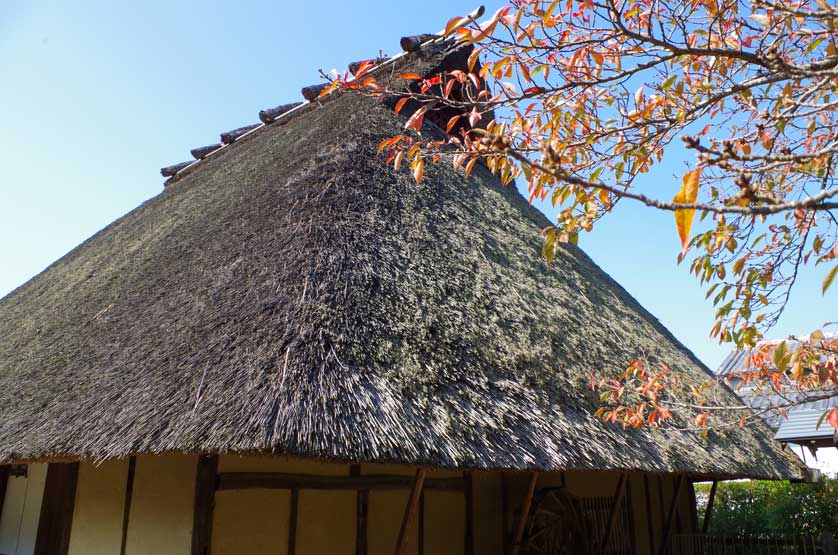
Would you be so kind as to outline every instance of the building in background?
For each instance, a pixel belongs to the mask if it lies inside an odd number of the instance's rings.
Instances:
[[[770,410],[759,416],[775,431],[775,439],[787,445],[811,468],[816,469],[831,476],[838,476],[838,450],[834,442],[834,429],[825,423],[818,427],[819,420],[825,411],[838,405],[838,391],[835,397],[815,401],[790,408],[785,415],[776,410]],[[745,384],[735,374],[747,371],[747,364],[751,352],[747,350],[738,350],[730,353],[721,364],[716,373],[719,377],[723,377],[743,401],[758,411],[782,405],[803,398],[801,393],[795,391],[791,388],[778,392],[763,384],[759,387],[752,384]],[[789,350],[795,349],[799,343],[793,339],[786,340]],[[838,332],[827,332],[823,336],[828,339],[838,339]],[[776,340],[770,343],[780,343]]]

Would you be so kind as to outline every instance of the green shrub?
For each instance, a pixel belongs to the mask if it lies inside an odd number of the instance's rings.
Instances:
[[[741,536],[766,534],[805,535],[818,536],[824,532],[836,533],[838,529],[838,480],[832,479],[813,484],[805,484],[776,481],[748,481],[719,483],[709,529],[710,533]],[[700,518],[703,516],[711,484],[695,484]]]

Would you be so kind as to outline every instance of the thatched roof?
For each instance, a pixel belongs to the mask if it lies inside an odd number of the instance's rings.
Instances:
[[[590,373],[618,369],[640,354],[661,358],[698,380],[708,377],[701,363],[577,247],[563,247],[549,267],[540,255],[545,216],[479,166],[468,180],[445,165],[428,166],[424,183],[417,187],[407,170],[395,171],[374,154],[378,141],[401,131],[403,124],[383,102],[354,95],[336,95],[331,101],[307,105],[279,124],[265,125],[190,167],[163,192],[98,233],[0,302],[0,460],[87,456],[100,458],[152,452],[270,452],[356,461],[394,461],[470,468],[632,469],[720,476],[799,477],[800,469],[762,427],[702,439],[694,434],[654,431],[625,431],[594,419],[597,397],[586,386]]]

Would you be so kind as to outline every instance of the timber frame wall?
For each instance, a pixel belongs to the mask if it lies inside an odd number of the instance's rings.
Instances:
[[[368,498],[370,491],[391,490],[408,490],[410,494],[401,522],[401,528],[392,552],[396,555],[404,555],[408,536],[418,535],[418,555],[424,555],[424,490],[462,492],[465,502],[464,555],[475,555],[473,490],[474,484],[472,472],[465,470],[462,477],[442,478],[427,478],[427,468],[418,467],[415,476],[380,474],[361,475],[360,465],[351,465],[349,475],[319,475],[276,472],[219,472],[218,456],[213,455],[199,456],[195,487],[191,555],[211,555],[211,545],[215,494],[219,491],[254,489],[282,489],[290,492],[290,509],[288,517],[288,555],[297,555],[298,498],[301,490],[347,490],[356,492],[355,555],[367,555],[368,539]],[[693,484],[685,475],[665,476],[642,473],[643,489],[633,498],[629,473],[619,473],[613,501],[596,542],[600,551],[607,552],[620,507],[626,506],[631,553],[638,553],[636,534],[644,523],[649,543],[643,551],[653,555],[667,555],[672,534],[699,531]],[[526,491],[517,510],[510,510],[505,477],[507,473],[500,473],[504,484],[501,488],[504,526],[504,554],[517,555],[522,547],[528,519],[541,476],[560,475],[562,488],[566,481],[564,472],[545,475],[535,472],[518,474],[528,475]],[[641,520],[635,517],[634,499],[642,502],[646,513]],[[664,483],[671,478],[673,482],[670,495],[664,493]],[[652,505],[658,505],[657,515],[652,515]]]
[[[465,503],[464,555],[474,555],[473,518],[473,481],[471,472],[465,470],[461,478],[427,478],[427,468],[419,466],[414,477],[393,475],[361,475],[360,465],[350,465],[350,476],[326,476],[272,472],[218,472],[218,457],[214,455],[199,456],[195,487],[192,541],[192,555],[210,555],[215,492],[217,491],[251,489],[282,489],[291,491],[291,504],[289,516],[288,555],[296,555],[296,540],[298,495],[300,490],[351,490],[357,492],[357,502],[355,546],[355,555],[367,555],[368,537],[367,513],[369,491],[374,490],[410,490],[410,495],[402,520],[401,527],[394,550],[394,555],[404,555],[408,536],[418,534],[419,555],[424,555],[424,490],[433,490],[463,492]]]

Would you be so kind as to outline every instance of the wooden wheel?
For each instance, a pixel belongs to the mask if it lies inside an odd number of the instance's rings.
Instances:
[[[593,552],[587,523],[577,499],[560,487],[540,491],[534,500],[527,528],[527,533],[524,543],[527,555],[587,555]]]

